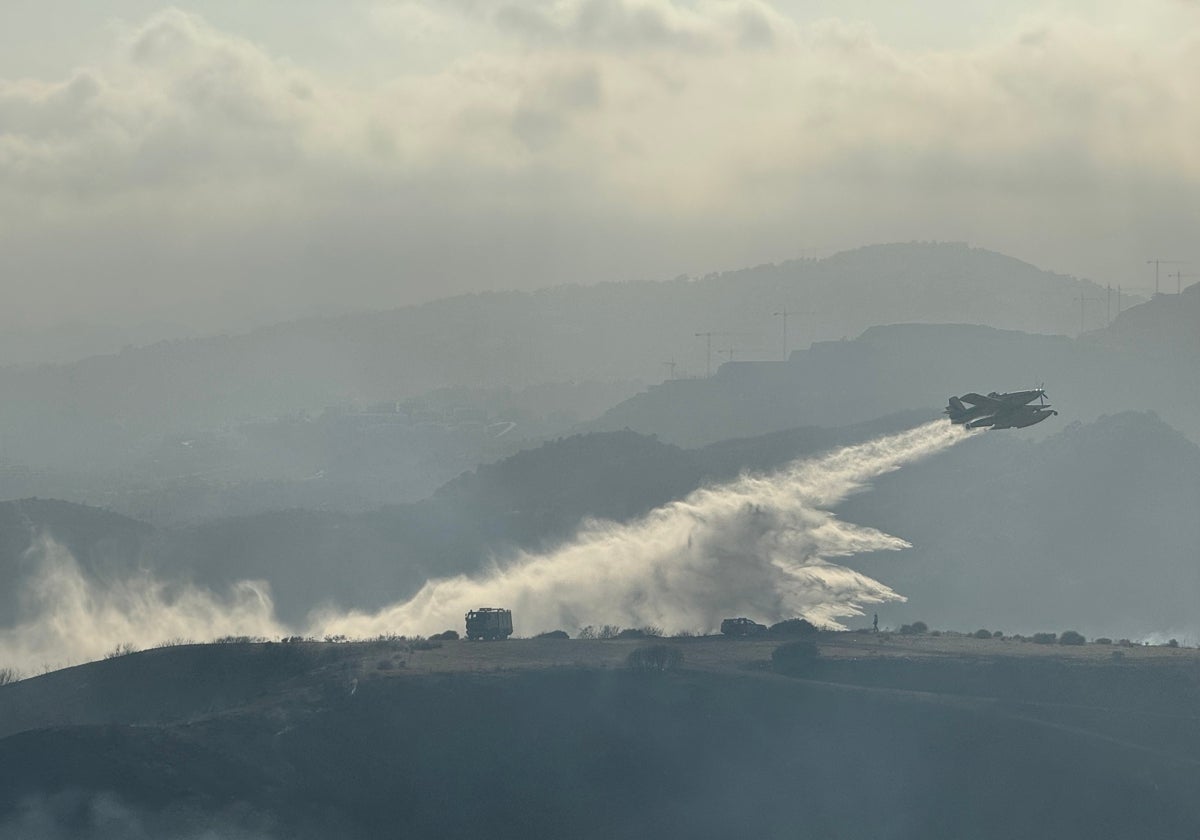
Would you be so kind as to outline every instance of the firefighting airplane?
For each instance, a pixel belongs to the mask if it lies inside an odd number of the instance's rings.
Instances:
[[[953,424],[961,424],[971,429],[982,428],[1000,429],[1021,428],[1036,424],[1052,416],[1057,416],[1058,412],[1050,409],[1045,400],[1046,394],[1043,388],[1009,393],[990,392],[986,397],[972,392],[959,397],[950,397],[945,412]],[[1029,405],[1035,399],[1039,400],[1038,405]]]

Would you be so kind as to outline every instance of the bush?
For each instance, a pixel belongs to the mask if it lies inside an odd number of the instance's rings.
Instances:
[[[1124,647],[1132,647],[1133,643],[1128,639],[1123,638],[1123,639],[1118,640],[1117,645]]]
[[[460,637],[457,631],[450,629],[428,637],[433,641],[457,641]]]
[[[0,686],[17,682],[21,679],[21,675],[17,670],[10,668],[0,668]]]
[[[785,673],[794,674],[801,674],[809,672],[819,659],[820,655],[818,647],[812,641],[796,641],[781,645],[772,652],[771,659],[774,670]]]
[[[678,648],[665,644],[658,644],[635,649],[628,656],[626,661],[629,668],[636,671],[649,672],[663,672],[677,668],[682,664],[683,654]]]
[[[126,642],[117,645],[113,650],[105,654],[104,659],[113,659],[129,655],[138,652],[138,648],[131,643]]]
[[[1172,638],[1166,644],[1167,647],[1172,648],[1179,648],[1179,643],[1176,639]]]
[[[442,643],[438,641],[416,639],[408,644],[407,649],[410,652],[435,650],[442,647]]]
[[[1035,633],[1032,637],[1032,641],[1038,644],[1051,645],[1056,643],[1057,639],[1057,634],[1053,633],[1042,632],[1040,633]]]
[[[620,639],[642,639],[647,637],[646,633],[643,629],[637,628],[627,628],[621,630],[616,634],[615,638]]]
[[[900,633],[906,635],[916,635],[928,633],[928,627],[926,623],[922,621],[917,621],[910,624],[901,625]]]
[[[768,635],[780,638],[805,638],[814,636],[819,633],[819,629],[805,618],[795,618],[779,622],[770,626],[768,630]]]
[[[1003,632],[998,630],[997,630],[993,632],[993,638],[1003,638]]]
[[[974,638],[981,639],[988,639],[993,638],[992,632],[986,629],[978,629],[973,635]]]
[[[1110,645],[1113,643],[1111,638],[1105,637],[1100,637],[1094,640],[1094,644],[1101,645]]]
[[[1084,645],[1086,641],[1085,637],[1073,630],[1069,630],[1062,633],[1058,640],[1060,645]]]
[[[570,639],[569,634],[562,630],[554,630],[540,633],[534,638],[545,639],[562,639],[560,640]]]

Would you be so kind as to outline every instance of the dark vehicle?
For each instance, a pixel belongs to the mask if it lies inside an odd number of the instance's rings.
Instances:
[[[505,639],[513,633],[512,615],[511,610],[501,608],[483,607],[469,612],[465,615],[466,627],[466,637],[471,640],[482,639]]]
[[[990,392],[986,397],[973,392],[959,397],[951,397],[945,411],[953,424],[960,424],[972,429],[987,427],[994,429],[1021,428],[1038,423],[1059,413],[1050,409],[1046,402],[1044,389],[1039,388],[1031,390],[1009,393]],[[1039,405],[1029,405],[1035,399],[1039,400]]]
[[[744,617],[723,619],[720,630],[723,635],[733,637],[752,637],[765,635],[768,629],[766,626]]]

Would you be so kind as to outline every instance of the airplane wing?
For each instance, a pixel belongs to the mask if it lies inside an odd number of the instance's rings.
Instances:
[[[972,392],[964,395],[958,398],[964,403],[994,411],[1001,409],[1005,403],[991,397],[986,397],[977,393]]]

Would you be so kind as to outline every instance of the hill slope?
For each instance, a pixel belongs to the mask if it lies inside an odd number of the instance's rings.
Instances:
[[[1200,769],[1187,755],[1197,744],[1197,725],[1179,712],[1196,701],[1195,688],[1135,709],[1083,703],[1064,722],[1061,708],[946,692],[936,674],[953,674],[957,664],[935,656],[913,674],[943,689],[910,691],[881,686],[869,663],[834,658],[803,681],[737,667],[769,654],[770,647],[701,639],[679,648],[703,661],[715,644],[727,663],[671,674],[648,674],[584,666],[485,673],[446,667],[428,675],[410,674],[422,655],[351,645],[306,649],[287,672],[269,671],[256,698],[214,705],[209,714],[129,708],[108,724],[80,723],[29,729],[0,739],[0,834],[29,837],[35,829],[80,837],[180,833],[219,825],[231,836],[371,838],[399,831],[423,837],[493,836],[498,838],[687,836],[822,837],[826,836],[1095,838],[1188,836],[1200,828],[1200,809],[1193,796]],[[0,689],[0,709],[20,693],[63,694],[120,667],[127,699],[168,682],[195,656],[184,649],[86,666],[48,692],[34,681]],[[1104,696],[1109,685],[1173,686],[1193,662],[1102,665],[1056,657],[1051,670]],[[621,658],[632,646],[614,642],[515,642],[500,646],[507,661],[551,644],[581,660]],[[215,689],[225,686],[220,660],[268,655],[263,649],[216,650],[207,673]],[[1012,676],[1047,672],[1037,661],[968,659]],[[1168,749],[1142,723],[1149,716],[1166,715],[1177,734]],[[486,655],[488,647],[457,642],[448,657]]]

